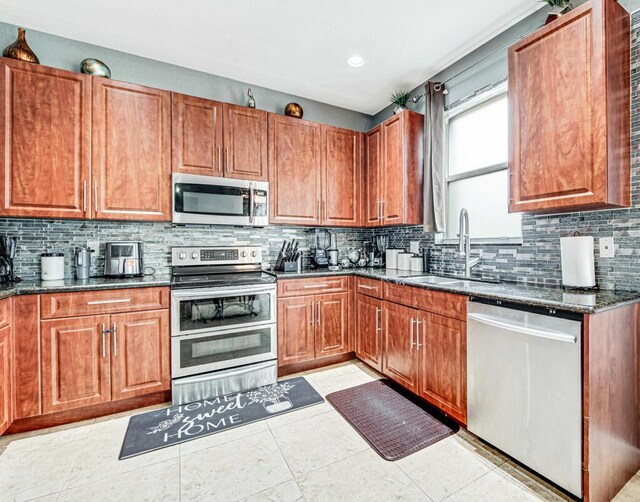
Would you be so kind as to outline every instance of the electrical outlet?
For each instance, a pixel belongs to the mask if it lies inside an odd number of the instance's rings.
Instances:
[[[613,237],[603,237],[599,239],[599,253],[601,258],[612,258],[615,256],[615,252],[614,241]]]
[[[99,252],[99,245],[100,245],[99,241],[95,241],[89,240],[87,242],[87,247],[88,247],[93,250],[97,253]]]
[[[414,254],[419,254],[420,252],[420,242],[418,241],[410,241],[410,252]]]

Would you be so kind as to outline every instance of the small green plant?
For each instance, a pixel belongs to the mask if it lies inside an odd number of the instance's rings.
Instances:
[[[391,94],[390,98],[390,102],[400,107],[405,108],[409,101],[410,93],[404,90],[400,90]]]
[[[540,0],[541,2],[546,3],[550,6],[553,7],[572,7],[571,2],[570,0]]]

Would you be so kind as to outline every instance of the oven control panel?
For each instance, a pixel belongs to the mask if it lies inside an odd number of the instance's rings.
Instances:
[[[174,247],[172,250],[171,262],[173,266],[211,265],[230,264],[260,264],[262,261],[262,251],[261,247],[205,247],[201,248],[191,247]]]

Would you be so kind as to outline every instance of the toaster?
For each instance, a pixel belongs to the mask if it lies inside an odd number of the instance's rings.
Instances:
[[[139,241],[122,241],[118,242],[106,242],[105,247],[104,277],[129,277],[142,276],[144,268],[143,263],[143,244]]]

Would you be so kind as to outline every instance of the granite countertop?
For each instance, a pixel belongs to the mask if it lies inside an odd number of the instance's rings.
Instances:
[[[118,289],[142,287],[170,286],[170,276],[166,275],[149,275],[149,276],[129,278],[91,278],[87,280],[77,280],[73,278],[66,278],[63,280],[55,281],[26,280],[13,284],[0,284],[0,299],[17,295],[21,295],[38,294],[52,292],[62,292],[96,290],[105,289]]]
[[[273,272],[279,279],[344,275],[353,275],[377,279],[398,284],[448,292],[479,298],[507,301],[525,305],[550,308],[566,311],[581,313],[596,313],[640,301],[640,291],[616,290],[575,290],[551,286],[538,286],[507,282],[497,283],[482,282],[473,280],[455,284],[434,284],[417,282],[414,277],[428,275],[422,272],[414,272],[368,268],[349,268],[338,271],[318,270],[304,270],[300,273],[293,273]]]

